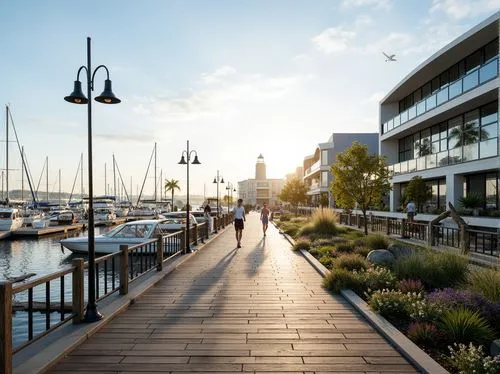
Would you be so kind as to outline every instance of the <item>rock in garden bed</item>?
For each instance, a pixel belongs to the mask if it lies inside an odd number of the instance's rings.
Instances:
[[[388,266],[389,266],[395,262],[395,257],[389,250],[381,249],[376,249],[378,250],[373,250],[368,253],[367,257],[367,261],[375,265]]]

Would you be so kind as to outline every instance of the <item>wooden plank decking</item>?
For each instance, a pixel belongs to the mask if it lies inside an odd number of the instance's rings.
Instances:
[[[86,372],[91,373],[210,373],[214,372],[287,373],[408,373],[417,371],[365,321],[342,297],[333,295],[321,288],[321,277],[300,255],[291,251],[289,244],[270,226],[267,238],[263,238],[258,217],[254,214],[248,217],[241,249],[235,249],[234,229],[229,228],[197,255],[150,290],[125,312],[109,324],[56,366],[52,373]]]

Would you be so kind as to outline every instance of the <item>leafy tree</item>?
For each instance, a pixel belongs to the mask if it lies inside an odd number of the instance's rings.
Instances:
[[[281,191],[279,195],[280,200],[290,203],[291,205],[295,207],[297,214],[297,208],[300,203],[304,203],[307,201],[307,197],[308,187],[304,183],[304,182],[297,178],[295,178],[288,181],[284,186]]]
[[[417,210],[421,212],[423,207],[424,203],[432,198],[432,191],[431,187],[427,185],[423,179],[419,176],[414,176],[410,181],[405,189],[403,197],[403,201],[405,205],[411,200],[416,204]]]
[[[355,141],[350,148],[337,155],[336,161],[331,167],[333,178],[330,188],[336,202],[341,206],[345,208],[354,208],[357,203],[364,216],[364,226],[365,236],[368,232],[366,214],[367,209],[376,204],[391,190],[388,166],[385,157],[376,154],[370,155],[367,146]]]
[[[171,192],[171,196],[172,210],[174,209],[174,192],[176,189],[180,191],[179,181],[174,179],[169,180],[167,179],[166,178],[164,186],[165,192],[166,193],[170,191]]]

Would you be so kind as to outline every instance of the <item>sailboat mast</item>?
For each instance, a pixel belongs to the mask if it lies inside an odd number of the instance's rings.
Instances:
[[[81,188],[81,192],[82,206],[83,204],[83,196],[84,192],[83,183],[83,153],[81,153],[81,169],[80,178]]]
[[[155,193],[154,191],[155,204],[157,201],[157,144],[155,141],[155,147],[154,172],[154,182],[155,180],[154,189]]]
[[[113,193],[115,197],[115,202],[116,200],[117,193],[116,188],[116,175],[115,158],[113,153]]]
[[[61,206],[61,169],[59,169],[59,178],[58,176],[59,182],[59,209]]]
[[[46,171],[46,199],[48,203],[49,201],[49,172],[48,155],[46,158],[46,166],[47,164]]]
[[[22,146],[21,155],[21,166],[22,170],[21,175],[21,200],[24,201],[24,146]]]
[[[8,149],[9,145],[9,108],[10,107],[6,106],[6,201],[8,204],[9,194],[9,153]]]
[[[104,195],[107,196],[107,167],[106,162],[104,165],[104,182],[105,186],[104,191]]]

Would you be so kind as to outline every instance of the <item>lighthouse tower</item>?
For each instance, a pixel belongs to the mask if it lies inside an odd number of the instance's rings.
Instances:
[[[255,178],[257,180],[266,180],[266,166],[264,160],[264,158],[262,154],[260,154],[257,159],[256,165]]]

